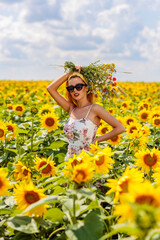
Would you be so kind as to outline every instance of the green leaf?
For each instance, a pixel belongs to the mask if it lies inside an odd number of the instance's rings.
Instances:
[[[40,200],[32,204],[28,207],[27,207],[23,213],[25,213],[33,209],[38,207],[39,206],[53,201],[57,201],[58,199],[58,197],[54,195],[55,196],[50,195],[52,196],[47,196],[47,197]]]
[[[13,210],[9,209],[3,208],[5,209],[0,209],[0,215],[10,214],[12,211]]]
[[[52,143],[51,144],[51,145],[47,147],[43,148],[46,149],[57,149],[61,148],[65,145],[67,144],[63,141],[56,141]]]
[[[5,150],[16,153],[17,155],[17,150],[16,149],[4,148]]]
[[[20,232],[18,232],[13,239],[14,240],[28,240],[29,237],[29,240],[33,240],[33,236],[32,235]]]
[[[51,208],[53,209],[49,209],[45,215],[45,217],[54,223],[59,223],[63,222],[63,218],[64,214],[59,208]]]
[[[72,240],[98,240],[103,234],[104,225],[99,213],[99,211],[91,211],[86,217],[83,222],[81,221],[74,225],[68,227],[67,231],[66,229],[66,234],[69,239]]]
[[[105,240],[112,237],[114,235],[120,233],[125,233],[129,235],[133,235],[142,236],[142,232],[135,226],[128,226],[125,224],[117,224],[112,227],[116,228],[110,232],[106,234],[98,240]]]
[[[12,217],[8,219],[7,224],[10,227],[18,231],[30,234],[34,233],[38,233],[39,231],[36,224],[35,220],[27,216],[14,216],[16,217]]]

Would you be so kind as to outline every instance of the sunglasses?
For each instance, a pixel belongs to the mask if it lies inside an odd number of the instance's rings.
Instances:
[[[73,85],[66,87],[67,91],[70,93],[74,91],[75,88],[77,91],[81,91],[83,87],[84,86],[88,86],[85,84],[79,83],[74,86]]]

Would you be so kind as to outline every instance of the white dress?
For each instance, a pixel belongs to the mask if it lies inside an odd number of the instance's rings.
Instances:
[[[65,125],[63,130],[66,137],[67,137],[69,142],[68,149],[67,153],[65,157],[65,161],[66,161],[74,155],[72,154],[77,154],[81,152],[82,150],[83,149],[88,150],[89,148],[89,146],[93,141],[95,137],[98,127],[98,125],[94,124],[91,120],[87,119],[88,116],[93,104],[92,104],[87,113],[85,117],[86,118],[74,119],[71,116],[71,115],[73,111],[74,111],[76,107],[73,109],[71,113],[67,123]]]

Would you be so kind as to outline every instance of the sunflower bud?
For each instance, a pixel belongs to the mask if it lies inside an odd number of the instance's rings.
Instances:
[[[145,231],[150,229],[154,227],[156,223],[156,217],[154,213],[155,212],[150,209],[140,209],[137,213],[135,219],[136,222],[139,228],[143,231]]]

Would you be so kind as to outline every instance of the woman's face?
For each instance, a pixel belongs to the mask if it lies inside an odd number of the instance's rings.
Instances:
[[[79,92],[75,87],[73,91],[74,92],[70,92],[71,97],[75,100],[76,100],[76,101],[81,99],[82,98],[86,97],[87,95],[88,86],[83,86],[81,90]],[[85,84],[81,78],[79,77],[73,77],[75,78],[71,78],[68,83],[68,86],[76,86],[78,84]]]

